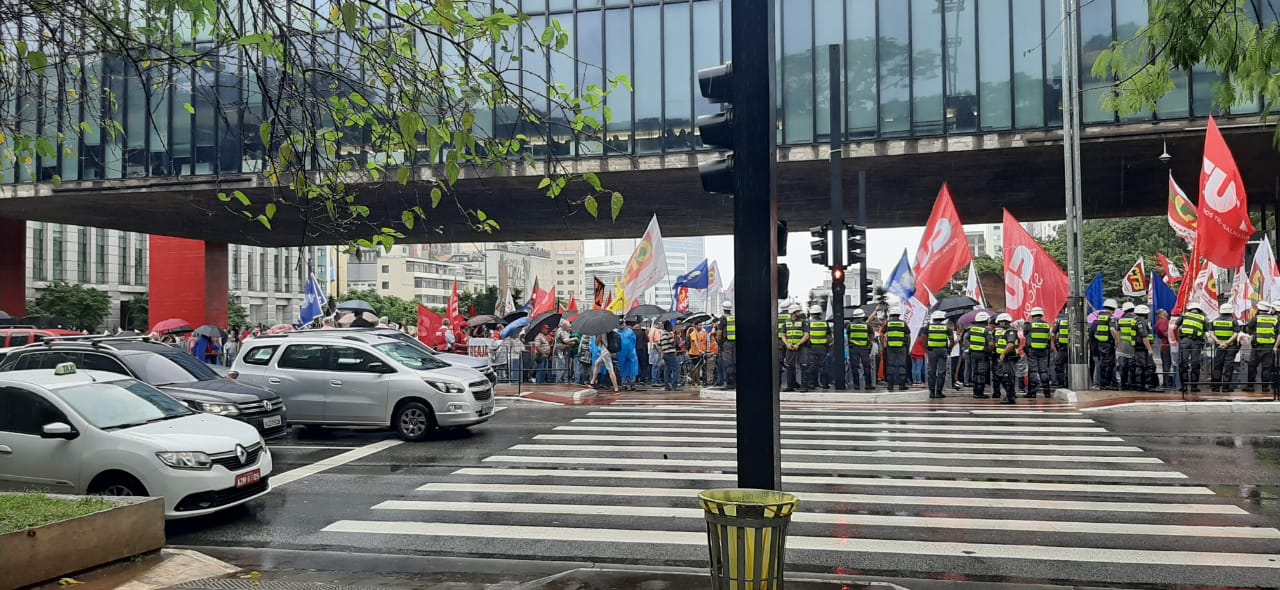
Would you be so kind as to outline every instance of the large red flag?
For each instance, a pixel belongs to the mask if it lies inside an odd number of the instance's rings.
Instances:
[[[541,291],[535,292],[533,309],[530,314],[531,319],[543,313],[556,311],[556,305],[557,301],[555,287],[545,291]]]
[[[1210,117],[1206,136],[1200,185],[1199,215],[1197,225],[1197,245],[1200,256],[1220,267],[1236,268],[1244,261],[1245,246],[1255,230],[1250,220],[1244,183],[1233,157],[1214,120]]]
[[[578,305],[576,299],[576,294],[571,294],[571,297],[569,301],[567,307],[565,311],[572,312],[578,311]]]
[[[452,326],[455,330],[465,326],[465,318],[462,317],[459,307],[459,297],[457,281],[453,281],[452,293],[446,310],[446,314],[449,319]]]
[[[1006,311],[1016,320],[1028,318],[1030,310],[1037,307],[1042,308],[1047,318],[1056,318],[1064,307],[1069,293],[1069,277],[1006,209],[1003,218],[1003,242],[1006,300]]]
[[[948,186],[944,183],[935,202],[932,213],[917,252],[914,272],[916,289],[924,288],[933,294],[942,291],[958,271],[968,266],[973,259],[973,254],[963,230],[961,221],[950,194]]]
[[[431,348],[435,349],[439,343],[437,338],[437,334],[442,324],[442,317],[421,304],[418,305],[417,326],[417,338],[423,343]]]

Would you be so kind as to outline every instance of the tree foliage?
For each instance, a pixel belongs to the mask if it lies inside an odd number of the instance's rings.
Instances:
[[[241,304],[238,294],[231,292],[228,297],[228,328],[239,328],[243,329],[249,325],[247,309]]]
[[[564,198],[595,216],[602,200],[615,220],[623,203],[622,195],[603,186],[594,173],[572,173],[551,146],[599,142],[611,114],[604,99],[613,88],[630,87],[625,76],[606,76],[593,85],[560,72],[546,74],[522,67],[523,60],[566,56],[570,36],[556,20],[536,24],[506,1],[440,0],[435,2],[350,0],[35,0],[10,0],[0,4],[0,105],[16,103],[24,107],[0,117],[0,154],[38,181],[31,169],[36,158],[75,157],[78,135],[102,144],[126,136],[130,146],[146,134],[164,142],[170,110],[192,116],[191,122],[220,120],[228,131],[222,142],[241,142],[262,163],[260,173],[274,188],[269,199],[253,200],[241,190],[220,191],[221,206],[269,229],[281,208],[296,208],[316,243],[357,229],[370,237],[357,241],[361,247],[389,246],[398,238],[436,230],[430,211],[444,203],[458,209],[477,232],[498,231],[499,221],[455,197],[454,188],[463,175],[505,175],[517,166],[540,172],[529,179],[550,198]],[[417,202],[388,225],[373,222],[374,195],[394,189]],[[145,125],[122,125],[124,89],[146,95]],[[168,90],[176,88],[181,104],[165,105]],[[495,113],[498,125],[477,119],[477,113]],[[536,157],[532,145],[547,146],[546,155]],[[40,124],[59,119],[72,122],[62,126]],[[244,92],[226,90],[242,84]]]
[[[1148,272],[1160,272],[1156,254],[1161,253],[1173,260],[1181,261],[1181,256],[1188,253],[1185,243],[1173,232],[1165,216],[1085,220],[1082,229],[1082,247],[1084,255],[1082,280],[1087,283],[1099,272],[1103,273],[1104,289],[1107,297],[1121,297],[1121,280],[1130,270],[1140,256],[1145,258]],[[1066,232],[1060,232],[1057,236],[1044,244],[1046,250],[1066,270]]]
[[[38,297],[27,304],[27,315],[60,318],[68,322],[68,328],[89,332],[94,332],[101,328],[109,312],[111,299],[108,294],[93,288],[59,282],[47,286]]]
[[[149,318],[149,295],[136,295],[128,301],[127,309],[128,313],[126,317],[121,318],[121,328],[144,332],[148,332],[150,327]]]
[[[358,289],[345,292],[339,297],[337,301],[363,300],[373,307],[375,315],[387,317],[390,321],[402,324],[416,325],[417,317],[417,302],[400,298],[392,295],[381,295],[374,289]]]
[[[464,315],[468,315],[473,306],[477,314],[492,314],[496,308],[499,298],[498,287],[491,285],[486,287],[483,292],[468,292],[459,294],[459,309]]]

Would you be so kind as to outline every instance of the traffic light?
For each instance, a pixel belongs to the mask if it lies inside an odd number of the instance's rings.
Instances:
[[[864,226],[845,224],[847,239],[847,265],[849,266],[865,264],[867,252],[866,233],[866,227]]]
[[[864,305],[875,300],[875,290],[872,281],[868,278],[861,279],[860,292],[860,300]]]
[[[782,257],[786,256],[787,248],[787,221],[778,220],[777,223],[777,229],[776,233],[777,237],[777,244],[776,253],[778,257]]]
[[[842,267],[834,267],[831,272],[833,285],[843,283],[845,276],[845,269]]]
[[[785,300],[789,298],[789,293],[788,289],[789,281],[789,269],[785,263],[777,263],[777,300]]]
[[[696,124],[703,144],[715,148],[728,151],[733,149],[733,117],[731,80],[732,72],[732,63],[724,64],[698,70],[698,80],[701,94],[712,103],[724,105],[720,113],[699,116]],[[698,166],[702,184],[705,191],[716,194],[734,194],[734,174],[733,153],[728,153],[723,157],[702,163]]]
[[[810,242],[813,252],[811,255],[811,260],[814,264],[818,264],[824,266],[832,266],[829,237],[830,224],[824,224],[821,226],[809,228],[809,232],[812,238]]]

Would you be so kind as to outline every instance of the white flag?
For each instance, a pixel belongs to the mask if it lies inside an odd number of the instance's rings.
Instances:
[[[1234,315],[1238,320],[1247,321],[1251,315],[1253,307],[1249,297],[1249,284],[1248,275],[1242,262],[1240,267],[1235,270],[1232,282],[1232,288],[1229,301],[1234,308]]]
[[[922,288],[912,297],[907,298],[903,303],[903,314],[902,318],[908,325],[911,347],[914,347],[916,338],[929,316],[929,309],[934,303],[931,292]]]
[[[1280,298],[1280,274],[1267,237],[1263,237],[1254,255],[1250,280],[1255,280],[1255,276],[1259,278],[1261,283],[1259,297],[1265,301],[1273,301]]]
[[[982,291],[975,263],[971,262],[969,266],[969,272],[964,294],[978,302],[978,304],[985,308],[986,307],[985,298]]]
[[[634,301],[650,288],[665,280],[668,273],[666,256],[656,213],[652,218],[644,235],[624,268],[618,280],[623,285],[623,298],[627,301]]]

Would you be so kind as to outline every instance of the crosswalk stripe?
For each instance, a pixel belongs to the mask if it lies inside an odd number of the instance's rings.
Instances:
[[[967,441],[951,443],[915,441],[814,439],[810,440],[791,438],[783,438],[782,442],[784,446],[792,446],[797,444],[854,447],[933,448],[950,448],[1001,450],[1039,450],[1140,453],[1143,449],[1132,446],[1044,444],[983,443],[976,443]],[[681,442],[710,444],[715,443],[736,443],[736,437],[658,436],[607,435],[542,434],[532,437],[536,440],[580,441],[585,442],[660,442],[677,443]]]
[[[893,420],[923,422],[949,422],[982,423],[1002,422],[1015,423],[1032,423],[1097,424],[1092,418],[1053,418],[1007,417],[994,416],[988,417],[952,416],[896,416],[873,414],[862,415],[808,414],[799,414],[782,412],[781,420],[838,421],[886,421]],[[591,417],[652,417],[693,418],[735,418],[737,414],[731,413],[660,412],[618,412],[594,411],[586,414]]]
[[[1026,476],[1040,476],[1183,479],[1188,477],[1180,472],[1095,469],[1075,469],[934,465],[904,464],[858,464],[791,462],[783,461],[782,469],[802,469],[832,471],[859,471],[968,474]],[[520,463],[529,464],[620,465],[666,467],[730,468],[737,465],[737,461],[689,459],[657,459],[637,458],[493,455],[482,460],[486,462]]]
[[[1280,569],[1280,557],[1273,555],[1218,552],[1170,551],[943,542],[789,536],[786,542],[789,550],[835,552],[844,554],[860,552],[976,558],[1182,566],[1197,566]],[[706,533],[642,530],[413,522],[341,520],[326,526],[322,532],[463,537],[514,540],[527,540],[703,546],[707,541]]]
[[[972,440],[1094,442],[1124,442],[1123,437],[1086,435],[1072,436],[1017,434],[974,434],[898,432],[888,428],[871,432],[859,432],[820,430],[781,430],[782,436],[831,436],[854,437],[878,437],[942,439]],[[649,427],[643,426],[585,426],[572,424],[553,427],[557,431],[607,432],[662,432],[712,434],[736,434],[736,430],[732,428]]]
[[[869,451],[783,448],[782,455],[829,457],[854,457],[906,459],[980,460],[985,461],[1105,463],[1139,464],[1164,464],[1161,459],[1150,457],[1051,455],[1016,455],[993,453],[944,453],[879,450]],[[637,452],[675,454],[735,454],[736,448],[729,447],[692,447],[664,446],[533,444],[518,444],[507,449],[518,451],[580,451],[608,453],[624,452],[633,453]]]
[[[896,429],[975,432],[1011,432],[1026,431],[1068,433],[1106,433],[1106,429],[1102,427],[1065,427],[1043,426],[957,425],[914,424],[885,423],[853,424],[833,423],[819,425],[824,428],[845,429]],[[736,422],[730,421],[683,419],[637,419],[579,418],[570,421],[579,424],[623,424],[644,425],[655,424],[710,426],[734,426]],[[784,427],[801,427],[818,425],[801,422],[784,422],[780,423]]]
[[[830,414],[864,414],[868,413],[887,414],[967,415],[1049,416],[1071,416],[1075,417],[1086,416],[1082,411],[1008,410],[979,409],[989,406],[976,406],[969,408],[926,408],[901,410],[872,406],[863,408],[843,406],[815,406],[802,408],[783,406],[781,411],[794,413],[799,410],[820,410]],[[732,405],[716,407],[665,405],[643,406],[627,406],[609,405],[604,410],[633,414],[640,414],[657,411],[707,412],[726,411],[733,411],[737,408]]]
[[[1110,512],[1245,515],[1250,514],[1238,506],[1227,504],[1081,501],[941,496],[906,496],[816,492],[795,492],[803,502],[828,502],[846,504],[877,504],[901,506],[968,507],[1010,509],[1091,511]],[[660,497],[697,497],[698,489],[635,487],[492,483],[458,483],[438,482],[421,485],[417,490],[424,492],[446,492],[510,494],[538,494],[584,496]]]
[[[795,512],[793,522],[843,525],[984,530],[997,530],[1114,535],[1194,536],[1251,539],[1280,539],[1280,531],[1274,528],[1173,525],[968,518],[899,516],[816,512],[808,510]],[[373,506],[374,510],[404,510],[458,512],[555,514],[564,515],[702,519],[704,510],[698,508],[686,508],[609,505],[494,502],[457,502],[391,500]]]
[[[943,488],[1048,492],[1109,493],[1129,495],[1216,495],[1210,488],[1200,486],[1069,483],[1051,482],[987,481],[912,478],[904,479],[878,477],[782,475],[782,483],[795,484],[851,486]],[[461,468],[451,473],[458,475],[622,479],[676,480],[699,481],[737,481],[737,476],[732,473],[702,473],[610,470],[517,468],[484,467],[480,468]]]

